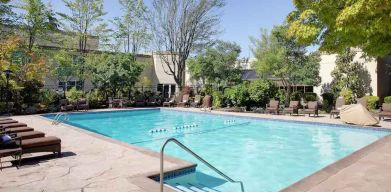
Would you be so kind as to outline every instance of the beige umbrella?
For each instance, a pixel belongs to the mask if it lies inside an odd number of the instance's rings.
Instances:
[[[378,124],[379,122],[376,118],[372,116],[372,115],[365,107],[360,104],[352,104],[350,105],[346,105],[342,106],[340,113],[340,117],[342,121],[346,123],[359,125],[368,126],[373,126]]]

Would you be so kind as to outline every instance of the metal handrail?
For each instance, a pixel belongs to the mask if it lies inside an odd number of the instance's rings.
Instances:
[[[56,115],[52,124],[57,125],[61,123],[62,122],[64,122],[59,118],[63,116],[64,116],[64,121],[69,120],[69,114],[65,112],[61,112],[57,114]]]
[[[171,142],[173,142],[190,154],[206,165],[211,169],[213,170],[221,176],[225,178],[227,180],[232,183],[239,183],[241,187],[241,192],[244,192],[244,186],[242,181],[238,181],[234,180],[219,170],[204,159],[198,155],[190,149],[176,139],[174,138],[168,138],[164,143],[161,148],[160,155],[160,192],[163,192],[164,180],[164,150],[167,144]]]

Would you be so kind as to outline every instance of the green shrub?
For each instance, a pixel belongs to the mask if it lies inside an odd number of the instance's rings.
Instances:
[[[248,90],[249,96],[251,100],[252,107],[256,106],[257,107],[262,107],[266,105],[270,100],[271,99],[275,98],[276,95],[278,91],[278,87],[272,82],[267,80],[254,80],[256,81],[251,81],[248,87]]]
[[[323,102],[322,106],[324,111],[328,112],[328,114],[331,110],[334,104],[334,94],[332,93],[323,93],[322,95],[323,101],[321,102]]]
[[[391,103],[391,96],[388,96],[384,98],[384,103]]]
[[[213,86],[210,84],[205,84],[201,90],[201,94],[204,95],[211,95],[213,92]]]
[[[213,99],[213,107],[217,108],[221,108],[223,104],[224,97],[222,93],[219,91],[214,91],[212,95]]]
[[[249,96],[248,89],[247,90],[248,83],[244,83],[232,87],[225,90],[224,95],[229,101],[231,103],[236,107],[240,107],[247,106],[250,100]]]
[[[279,89],[277,92],[277,93],[274,99],[279,100],[281,104],[284,104],[286,99],[286,91],[283,89]]]
[[[317,95],[316,93],[308,92],[303,94],[303,98],[305,102],[313,101],[317,101]]]
[[[98,108],[102,107],[100,105],[100,101],[104,101],[104,98],[100,95],[98,90],[94,90],[89,92],[86,94],[87,101],[88,99],[89,107],[92,108]]]
[[[379,97],[375,96],[366,96],[363,98],[367,99],[368,104],[368,108],[371,109],[376,109],[378,107],[379,103]]]
[[[295,91],[291,93],[290,100],[293,101],[300,101],[303,95],[303,93],[298,91]]]
[[[354,99],[352,90],[351,90],[348,88],[343,88],[340,92],[340,96],[342,96],[345,100],[345,104],[348,104],[346,105],[354,103]]]
[[[85,97],[85,95],[83,91],[80,91],[78,90],[74,87],[72,88],[67,91],[66,92],[66,98],[71,102],[76,102],[77,100],[77,99]]]
[[[42,104],[46,106],[52,105],[53,104],[57,104],[59,100],[60,96],[56,91],[50,90],[41,90],[41,104]]]

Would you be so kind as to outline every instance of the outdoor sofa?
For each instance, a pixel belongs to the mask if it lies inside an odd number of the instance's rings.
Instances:
[[[89,111],[89,104],[87,100],[88,99],[80,98],[82,99],[78,99],[76,104],[76,108],[78,111],[83,110],[87,111],[88,109]]]
[[[275,100],[271,100],[267,106],[266,107],[266,112],[269,113],[273,113],[278,115],[279,113],[279,101]]]
[[[75,106],[74,105],[70,103],[68,99],[61,99],[60,102],[60,111],[71,111],[75,109]]]

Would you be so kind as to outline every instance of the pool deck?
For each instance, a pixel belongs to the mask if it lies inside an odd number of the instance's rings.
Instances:
[[[3,163],[3,168],[0,172],[0,191],[86,191],[120,191],[143,192],[158,192],[158,184],[147,177],[159,173],[159,154],[139,147],[121,142],[87,131],[63,124],[57,125],[52,125],[51,121],[38,115],[14,116],[14,119],[27,124],[37,130],[45,132],[49,136],[61,137],[63,157],[55,158],[50,155],[42,158],[37,157],[38,154],[23,156],[29,160],[23,162],[23,166],[18,169],[8,163]],[[391,191],[391,136],[386,136],[378,141],[333,164],[286,188],[283,192],[309,191],[313,192],[326,191],[338,191],[354,192],[367,191],[376,192]],[[315,118],[311,117],[256,114],[252,113],[240,113],[213,111],[212,114],[235,115],[249,117],[289,120],[322,123],[344,124],[337,119],[330,119],[328,115]],[[191,163],[167,156],[165,163],[166,171],[195,166]],[[382,121],[380,125],[384,128],[391,129],[391,122]],[[200,109],[182,108],[173,109],[194,112],[200,112]],[[165,191],[172,191],[166,187]]]

